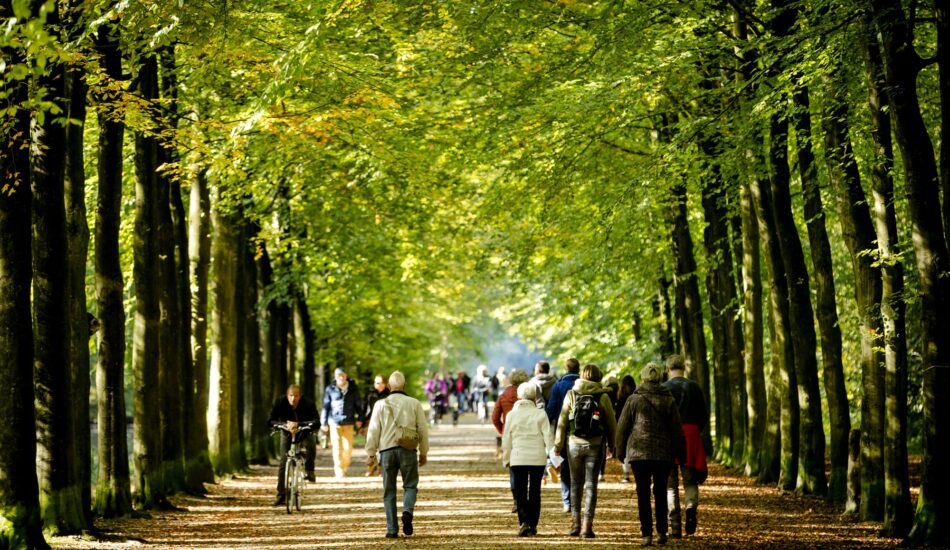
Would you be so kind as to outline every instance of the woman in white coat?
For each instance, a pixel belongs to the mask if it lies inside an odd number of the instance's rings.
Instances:
[[[538,388],[533,384],[520,384],[517,390],[518,399],[506,418],[502,440],[503,463],[509,467],[511,489],[515,499],[520,527],[519,536],[531,536],[537,534],[537,526],[540,515],[542,478],[548,455],[553,447],[553,440],[550,424],[544,409],[539,409],[536,404]]]

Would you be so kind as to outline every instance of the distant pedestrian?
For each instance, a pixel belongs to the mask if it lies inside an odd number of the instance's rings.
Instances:
[[[329,435],[333,451],[334,469],[336,478],[345,477],[351,461],[353,447],[354,429],[359,430],[362,426],[362,413],[360,395],[355,383],[349,380],[347,375],[343,369],[337,368],[335,372],[335,382],[325,388],[321,417],[322,429]]]
[[[510,468],[510,485],[515,499],[519,523],[519,536],[536,536],[541,507],[541,481],[548,455],[554,445],[549,422],[545,413],[536,406],[539,388],[532,384],[522,383],[517,388],[517,400],[505,420],[502,446],[504,465]]]
[[[386,380],[382,375],[376,375],[374,379],[374,384],[373,389],[368,392],[364,400],[363,415],[364,424],[360,433],[365,434],[368,428],[369,422],[371,421],[372,411],[377,401],[384,399],[391,393]],[[377,463],[374,468],[367,470],[366,476],[371,476],[381,474],[380,466]]]
[[[552,431],[556,431],[558,420],[560,416],[565,395],[572,389],[575,383],[579,378],[580,363],[577,359],[572,357],[567,360],[565,364],[566,373],[552,386],[551,392],[545,406],[546,413],[552,425]],[[566,462],[560,466],[560,481],[563,513],[571,513],[571,475],[568,463]],[[555,442],[559,449],[567,447],[566,442],[560,440]]]
[[[619,415],[623,410],[624,406],[627,400],[633,393],[636,388],[636,384],[633,376],[627,374],[622,377],[615,410]],[[622,474],[621,483],[631,483],[632,469],[629,463],[622,461]]]
[[[589,364],[583,367],[580,377],[564,398],[555,438],[555,452],[567,457],[570,469],[571,485],[570,509],[572,517],[570,535],[594,538],[593,523],[597,500],[598,468],[605,439],[609,459],[616,432],[616,421],[612,403],[600,384],[602,373],[597,365]],[[565,439],[567,443],[566,453],[563,448]]]
[[[420,402],[404,393],[406,381],[403,373],[396,371],[389,376],[389,386],[392,393],[385,399],[378,401],[374,407],[366,439],[367,466],[372,467],[378,461],[382,468],[383,480],[383,500],[386,517],[386,538],[398,538],[398,527],[396,501],[397,491],[396,482],[397,472],[402,478],[404,490],[402,520],[403,533],[407,536],[413,535],[413,521],[418,482],[418,468],[426,464],[429,446],[428,429],[425,412]]]
[[[705,449],[701,435],[709,423],[709,413],[702,389],[696,382],[685,377],[685,367],[681,355],[672,355],[667,360],[667,368],[670,379],[662,385],[670,390],[681,418],[685,442],[686,460],[678,462],[671,468],[668,485],[670,531],[673,538],[679,538],[684,531],[689,536],[696,532],[698,519],[699,485],[705,481],[708,473]],[[682,474],[684,492],[685,524],[681,526],[679,487],[679,474]]]
[[[643,546],[653,546],[653,521],[650,503],[651,483],[656,515],[656,544],[666,544],[668,531],[667,482],[674,459],[682,456],[682,429],[679,414],[670,391],[661,385],[662,371],[658,365],[650,362],[641,370],[641,384],[627,401],[621,414],[616,442],[619,458],[631,464],[636,483],[637,503]]]
[[[544,409],[551,394],[552,389],[557,381],[556,377],[550,373],[550,364],[546,361],[538,361],[534,368],[533,376],[528,382],[537,386],[539,390],[537,400],[537,404],[540,408]]]
[[[488,375],[488,367],[485,365],[479,365],[476,370],[476,375],[471,386],[471,393],[473,405],[473,409],[476,413],[481,423],[487,422],[489,414],[488,411],[488,401],[491,394],[491,379]]]

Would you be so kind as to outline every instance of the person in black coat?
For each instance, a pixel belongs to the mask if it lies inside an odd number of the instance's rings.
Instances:
[[[302,441],[306,452],[306,462],[307,480],[315,481],[315,466],[316,442],[313,432],[319,428],[319,419],[316,406],[313,401],[303,396],[300,386],[294,384],[288,387],[286,395],[277,399],[270,412],[269,423],[272,427],[284,427],[294,432],[294,437],[300,424],[314,422],[313,428]],[[277,498],[273,505],[278,506],[285,502],[285,471],[288,451],[291,445],[291,433],[282,429],[281,434],[280,455],[281,459],[278,473]]]

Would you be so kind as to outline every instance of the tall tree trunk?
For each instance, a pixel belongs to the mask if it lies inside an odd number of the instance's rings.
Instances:
[[[246,400],[244,410],[244,425],[247,433],[248,449],[248,461],[253,464],[267,464],[269,456],[269,428],[266,421],[269,404],[264,397],[266,386],[263,373],[264,355],[262,337],[261,309],[259,299],[259,275],[255,249],[246,241],[242,251],[245,275],[245,283],[242,288],[247,306],[247,318],[244,329],[245,360],[246,366],[244,383]],[[261,229],[255,224],[249,224],[249,236],[256,237]]]
[[[37,443],[37,468],[40,493],[40,504],[45,529],[52,534],[75,533],[89,526],[83,510],[80,486],[75,476],[76,449],[73,417],[70,410],[74,400],[70,380],[68,286],[66,215],[64,195],[66,132],[64,125],[52,112],[39,113],[33,122],[30,165],[33,195],[33,231],[34,367],[36,397]],[[39,79],[39,86],[47,92],[46,100],[55,104],[65,113],[65,66],[55,61],[48,66],[46,74]],[[59,28],[58,10],[52,10],[47,16],[47,25],[51,30]]]
[[[766,451],[766,410],[767,406],[764,365],[763,332],[763,311],[758,226],[749,186],[743,184],[740,195],[740,205],[742,221],[743,255],[742,261],[743,281],[743,308],[745,389],[747,397],[747,430],[744,461],[746,475],[758,476],[762,463],[761,457]]]
[[[934,0],[933,4],[936,21],[937,40],[936,49],[936,56],[938,64],[939,80],[941,127],[941,136],[950,136],[950,0]],[[943,228],[946,245],[950,247],[950,147],[942,139],[940,153],[940,169],[941,207],[943,218]]]
[[[30,113],[24,106],[28,97],[26,81],[2,80],[0,88],[12,108],[0,114],[0,141],[6,145],[0,149],[0,187],[8,190],[0,195],[0,350],[0,388],[4,388],[5,398],[0,400],[0,468],[0,517],[6,524],[0,532],[0,547],[15,548],[49,548],[43,537],[38,493],[33,373],[33,359],[34,349],[30,298],[32,270],[31,231],[31,198],[29,162]],[[22,52],[3,44],[0,48],[0,55],[11,67],[25,62]],[[11,2],[0,2],[0,18],[5,20],[13,15]]]
[[[684,181],[673,184],[671,212],[671,233],[675,266],[673,284],[676,291],[676,303],[678,330],[688,373],[702,388],[708,404],[710,401],[710,385],[706,343],[703,327],[702,305],[700,297],[692,239],[688,223],[686,204],[686,189]]]
[[[904,16],[900,2],[896,0],[871,0],[872,13],[883,41],[883,54],[891,115],[897,143],[903,160],[908,207],[919,279],[919,294],[921,306],[921,333],[923,368],[923,426],[924,452],[922,463],[921,490],[910,538],[916,542],[937,545],[950,543],[950,494],[945,490],[950,484],[950,474],[946,466],[950,461],[950,367],[950,340],[947,336],[947,328],[950,324],[950,279],[943,275],[950,270],[950,263],[939,203],[939,180],[933,146],[921,113],[915,82],[923,63],[913,47],[911,23]]]
[[[654,323],[656,327],[655,331],[656,335],[656,343],[662,357],[667,357],[675,352],[673,331],[672,326],[672,314],[669,296],[669,289],[671,282],[663,273],[658,279],[658,288],[656,296],[653,303]]]
[[[211,255],[213,259],[210,276],[212,305],[211,310],[211,344],[208,422],[211,462],[217,475],[221,475],[235,471],[238,466],[236,447],[238,443],[234,437],[236,421],[238,359],[237,354],[238,334],[237,311],[235,302],[238,254],[235,248],[237,230],[232,213],[224,211],[219,195],[212,202],[212,241]]]
[[[769,458],[775,446],[769,442],[778,442],[778,432],[771,437],[767,429],[768,407],[764,361],[763,336],[764,330],[762,294],[759,224],[752,195],[751,183],[741,184],[739,192],[739,209],[740,227],[738,233],[742,239],[741,272],[743,300],[742,314],[744,337],[743,357],[745,376],[747,432],[745,442],[745,470],[747,475],[759,476],[768,465],[778,462]],[[735,74],[736,84],[746,92],[740,97],[739,118],[750,112],[755,88],[749,84],[756,61],[755,50],[744,46],[748,41],[748,18],[752,11],[748,1],[733,5],[733,30],[736,40],[734,51],[738,64]],[[751,178],[761,181],[760,171],[763,164],[757,150],[761,149],[761,143],[744,144],[745,170],[752,174]],[[762,184],[756,183],[756,189]]]
[[[86,525],[92,525],[91,482],[90,378],[89,374],[90,358],[89,350],[90,320],[86,305],[86,278],[89,238],[85,200],[85,174],[83,150],[83,134],[86,116],[86,86],[83,66],[71,65],[66,70],[65,88],[68,124],[66,130],[66,150],[64,183],[68,258],[67,263],[67,301],[69,337],[68,346],[70,372],[72,433],[74,438],[76,459],[72,465],[70,477],[78,487]],[[81,9],[78,0],[70,0],[66,16],[70,39],[77,39]]]
[[[247,446],[245,419],[246,405],[246,381],[248,345],[245,338],[249,328],[251,313],[247,299],[247,264],[246,259],[248,239],[248,224],[243,212],[234,215],[235,242],[233,243],[234,259],[236,273],[235,278],[234,303],[235,313],[234,341],[236,370],[234,384],[235,406],[232,412],[231,437],[235,443],[234,447],[233,464],[236,471],[247,467],[246,452]]]
[[[166,493],[171,494],[185,490],[183,414],[182,406],[185,381],[182,377],[181,325],[183,321],[181,306],[177,261],[175,232],[172,222],[172,204],[171,187],[175,185],[171,167],[177,160],[174,140],[164,137],[158,143],[158,164],[160,171],[155,181],[157,185],[156,198],[158,264],[159,270],[158,286],[160,314],[159,335],[161,406],[162,454],[163,474]],[[154,105],[153,123],[157,131],[163,135],[175,130],[175,66],[173,46],[167,46],[159,52],[160,71],[159,92],[163,108],[160,112]]]
[[[159,268],[157,233],[159,229],[157,217],[159,152],[157,140],[150,132],[135,131],[135,160],[136,182],[135,225],[133,240],[133,283],[135,291],[135,312],[132,356],[134,413],[133,458],[135,473],[133,480],[134,498],[138,507],[145,509],[166,505],[162,463],[162,431],[155,428],[161,425],[159,338],[160,313],[158,272]],[[140,96],[147,101],[154,101],[158,95],[158,74],[156,57],[146,54],[141,59],[135,85]]]
[[[862,375],[861,424],[861,500],[859,507],[861,518],[881,520],[883,499],[883,384],[882,359],[873,335],[881,332],[878,309],[881,297],[880,274],[867,252],[874,248],[874,232],[856,161],[854,157],[848,132],[849,109],[839,81],[830,78],[828,82],[828,98],[824,117],[825,147],[831,181],[838,199],[839,221],[844,239],[850,253],[855,279],[856,302],[861,326],[861,371]],[[833,446],[831,456],[844,451]]]
[[[198,485],[204,482],[214,483],[214,474],[209,455],[209,442],[207,421],[209,393],[208,338],[208,280],[211,244],[210,236],[211,228],[210,194],[206,171],[200,168],[191,186],[191,195],[189,203],[189,228],[188,251],[192,286],[195,290],[191,297],[191,313],[192,325],[191,336],[194,364],[193,414],[191,428],[186,431],[186,448],[190,457],[186,470],[187,481],[190,490],[196,490]]]
[[[767,182],[756,179],[752,180],[750,189],[759,225],[760,239],[769,278],[771,361],[769,377],[769,401],[770,419],[774,418],[774,401],[778,401],[780,409],[780,470],[777,482],[782,489],[790,490],[795,488],[798,475],[799,420],[800,414],[799,402],[797,398],[797,381],[792,341],[792,328],[788,305],[789,299],[788,285],[779,245],[771,190]],[[759,479],[764,482],[770,480],[773,461],[765,463]],[[774,449],[773,445],[768,445],[768,450]],[[774,426],[774,420],[768,424]]]
[[[830,421],[831,451],[831,473],[829,496],[833,502],[843,503],[846,498],[848,459],[848,440],[850,432],[850,413],[844,381],[841,332],[838,319],[831,249],[827,233],[824,210],[812,146],[812,129],[808,88],[801,84],[793,94],[794,108],[792,118],[795,129],[799,171],[803,187],[804,214],[810,247],[816,295],[816,313],[821,344],[822,369]]]
[[[314,354],[315,338],[311,318],[304,291],[298,289],[295,305],[295,328],[298,353],[298,357],[302,370],[302,385],[306,395],[316,395],[316,371]]]
[[[866,25],[862,33],[864,45],[863,49],[869,94],[868,102],[871,118],[871,137],[874,148],[874,156],[870,171],[874,202],[874,232],[880,257],[882,286],[879,299],[883,336],[885,372],[881,381],[879,360],[873,374],[876,387],[867,389],[875,398],[875,412],[878,423],[871,427],[884,435],[875,438],[874,442],[883,446],[883,469],[880,465],[881,450],[875,446],[877,468],[875,482],[879,485],[882,472],[884,478],[883,505],[884,533],[897,537],[906,536],[910,530],[913,518],[909,489],[907,442],[907,389],[908,373],[903,271],[903,264],[898,246],[897,221],[892,173],[893,165],[893,149],[890,119],[885,108],[887,101],[883,63],[877,42]],[[873,511],[880,512],[880,506],[876,502]]]
[[[121,217],[124,123],[111,106],[116,98],[97,92],[96,101],[101,105],[98,114],[99,136],[98,172],[99,187],[97,197],[95,229],[95,259],[97,314],[99,323],[97,363],[98,469],[95,510],[97,516],[112,517],[126,515],[132,511],[125,402],[125,339],[124,284],[120,261],[119,233]],[[122,78],[121,55],[119,48],[119,30],[116,24],[101,27],[95,45],[100,56],[100,65],[108,78],[115,82]]]
[[[802,247],[792,213],[789,187],[790,177],[787,156],[788,146],[787,142],[788,130],[787,121],[782,120],[779,115],[773,115],[769,153],[770,177],[778,246],[780,250],[788,287],[789,318],[794,329],[791,333],[794,357],[801,427],[798,454],[798,479],[796,491],[806,494],[824,495],[827,491],[827,482],[824,467],[825,446],[816,360],[817,347],[807,270],[805,266]]]

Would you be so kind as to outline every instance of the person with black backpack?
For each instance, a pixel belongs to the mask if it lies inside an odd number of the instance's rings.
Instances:
[[[602,449],[606,449],[607,457],[611,457],[616,431],[616,420],[610,397],[601,385],[602,373],[596,365],[588,364],[582,368],[580,377],[565,396],[558,422],[555,439],[555,453],[567,458],[571,479],[571,509],[572,521],[570,535],[591,538],[595,536],[592,525],[596,507],[599,466]],[[566,445],[567,453],[562,452]]]

